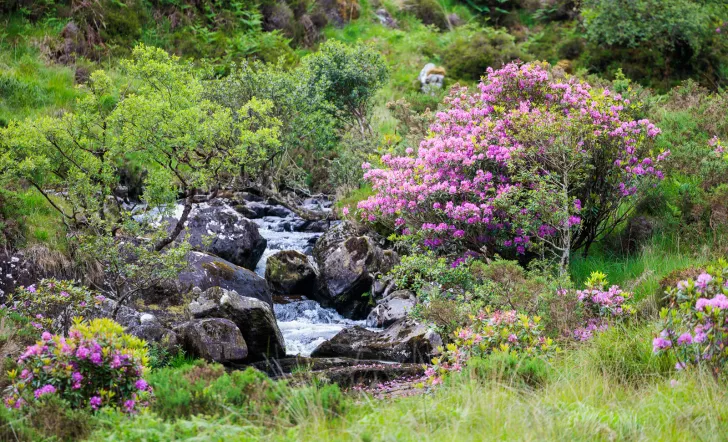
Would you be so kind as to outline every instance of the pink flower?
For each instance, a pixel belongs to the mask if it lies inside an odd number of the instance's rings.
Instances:
[[[38,399],[43,396],[48,394],[52,394],[56,392],[56,388],[52,385],[48,384],[34,391],[34,396],[37,400]]]
[[[666,349],[671,347],[672,346],[672,342],[662,337],[657,337],[653,339],[653,352],[657,353],[658,351]]]
[[[90,406],[93,410],[97,410],[101,405],[102,404],[102,400],[100,396],[92,396],[89,401]]]
[[[52,336],[50,333],[46,331],[47,332],[43,332],[41,338],[44,341],[48,341],[52,340]]]
[[[690,333],[686,332],[681,335],[677,340],[678,345],[688,345],[692,343],[693,341],[692,335]]]

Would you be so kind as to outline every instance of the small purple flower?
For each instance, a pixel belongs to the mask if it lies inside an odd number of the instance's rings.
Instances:
[[[83,376],[80,372],[74,372],[71,377],[74,382],[80,382],[82,381],[84,377]]]
[[[136,401],[132,399],[125,401],[124,404],[125,411],[129,413],[133,413],[136,403]]]
[[[673,343],[669,340],[662,337],[657,337],[653,339],[653,352],[658,352],[659,350],[663,350],[671,347]]]
[[[681,335],[677,340],[678,345],[687,345],[692,344],[693,340],[692,335],[688,332],[686,332]]]
[[[37,289],[36,289],[35,285],[32,285],[27,288],[27,291],[31,293],[36,293]]]
[[[678,371],[680,371],[686,368],[686,364],[683,362],[677,362],[675,366],[675,369]]]
[[[80,359],[84,359],[88,357],[90,353],[90,351],[88,348],[81,346],[83,347],[79,347],[76,352],[76,356]]]
[[[52,338],[52,334],[46,331],[42,333],[41,339],[44,341],[50,341]]]
[[[102,404],[102,400],[100,396],[92,396],[89,401],[90,406],[93,410],[97,410],[101,405]]]
[[[35,389],[34,395],[36,399],[38,399],[43,396],[48,394],[52,394],[56,392],[56,388],[52,385],[48,384],[36,390]]]
[[[90,361],[96,365],[102,365],[103,361],[103,359],[101,353],[95,352],[93,353],[92,353],[90,357]]]
[[[136,381],[135,386],[138,390],[146,390],[149,386],[147,382],[143,379],[140,379]]]

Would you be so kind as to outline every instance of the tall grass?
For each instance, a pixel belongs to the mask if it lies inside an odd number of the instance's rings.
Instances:
[[[674,361],[652,357],[649,341],[654,329],[649,325],[636,328],[617,328],[562,355],[553,362],[547,382],[536,388],[467,370],[430,392],[411,397],[382,400],[360,397],[337,413],[324,411],[325,404],[318,400],[305,400],[299,404],[300,411],[306,409],[299,419],[280,421],[265,427],[253,422],[247,424],[239,409],[232,407],[218,417],[161,420],[149,414],[132,420],[110,417],[103,418],[92,440],[267,440],[296,441],[405,441],[568,440],[572,441],[653,440],[677,441],[688,440],[723,440],[728,427],[727,389],[707,374],[698,372],[676,373],[671,368]]]
[[[659,281],[672,271],[695,265],[700,265],[715,257],[710,243],[697,244],[685,240],[678,234],[658,234],[636,254],[628,255],[622,255],[606,250],[598,244],[590,255],[585,258],[580,254],[574,255],[570,264],[570,271],[572,279],[577,287],[581,287],[586,280],[593,271],[600,271],[607,274],[610,283],[619,285],[632,291],[636,300],[641,300],[656,294],[659,290]]]

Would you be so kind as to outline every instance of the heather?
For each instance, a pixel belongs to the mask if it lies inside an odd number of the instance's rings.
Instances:
[[[284,441],[495,440],[722,440],[725,433],[728,329],[728,122],[725,87],[728,76],[728,7],[718,0],[335,0],[90,0],[13,0],[0,6],[0,440],[279,440]]]

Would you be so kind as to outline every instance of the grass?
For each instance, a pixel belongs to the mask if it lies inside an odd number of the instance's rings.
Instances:
[[[275,420],[266,427],[247,419],[241,408],[224,406],[225,412],[213,416],[163,420],[150,413],[129,419],[113,413],[99,416],[91,440],[219,440],[344,441],[432,441],[450,440],[465,441],[500,440],[676,440],[722,440],[728,427],[727,389],[707,374],[697,372],[675,373],[672,369],[673,361],[652,356],[650,339],[654,332],[654,326],[646,325],[633,328],[616,328],[593,340],[563,353],[553,362],[547,382],[536,389],[503,378],[466,370],[431,392],[412,397],[378,400],[358,395],[334,413],[325,411],[319,396],[308,396],[303,402],[289,401],[283,408],[295,405],[302,414],[296,419]],[[297,395],[297,389],[287,394]]]
[[[572,281],[580,288],[593,271],[601,271],[607,274],[610,283],[619,285],[632,291],[636,301],[644,299],[659,292],[659,281],[672,271],[695,265],[701,265],[715,257],[710,244],[706,244],[698,246],[682,240],[679,234],[671,235],[657,234],[638,254],[628,255],[620,255],[606,250],[598,244],[586,259],[580,254],[573,256],[570,265]]]

